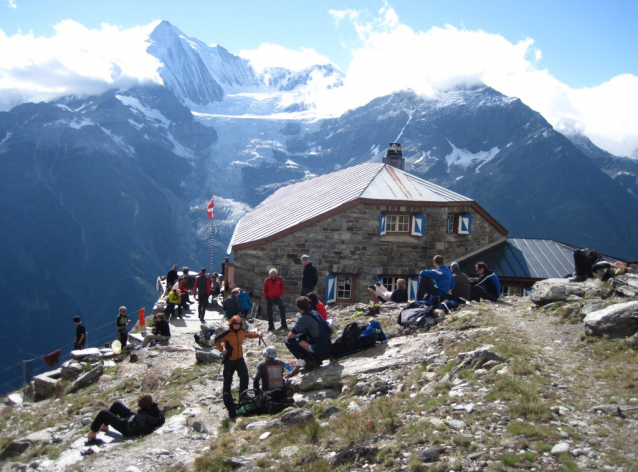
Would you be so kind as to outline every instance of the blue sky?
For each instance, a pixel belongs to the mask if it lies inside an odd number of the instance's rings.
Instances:
[[[344,0],[315,2],[283,0],[268,2],[253,0],[215,1],[119,0],[102,1],[71,0],[2,0],[5,4],[0,13],[0,28],[8,35],[32,31],[37,36],[49,36],[54,33],[53,26],[65,19],[72,19],[89,28],[98,28],[105,22],[126,28],[147,24],[156,19],[168,20],[187,34],[208,43],[218,43],[234,53],[247,49],[254,49],[264,42],[277,44],[291,49],[312,48],[346,70],[351,59],[350,48],[357,45],[357,36],[352,28],[342,27],[337,29],[329,10],[367,10],[373,15],[384,5],[383,1]],[[543,54],[539,66],[547,69],[554,77],[572,87],[594,86],[622,73],[638,74],[638,26],[638,2],[634,0],[523,1],[513,0],[397,0],[389,2],[403,23],[415,30],[427,31],[434,26],[450,25],[471,30],[480,30],[501,35],[512,43],[530,37]]]
[[[268,2],[254,0],[214,1],[119,0],[101,1],[78,0],[0,0],[0,111],[23,101],[48,99],[67,93],[98,93],[103,88],[144,80],[157,80],[157,67],[145,57],[144,41],[156,20],[167,20],[187,34],[209,44],[215,43],[258,64],[286,66],[331,61],[345,73],[349,101],[330,99],[351,107],[362,105],[374,97],[407,87],[429,96],[463,78],[488,84],[506,95],[518,97],[541,114],[562,133],[579,132],[587,135],[595,144],[615,154],[629,156],[638,149],[638,29],[634,24],[638,14],[638,0],[575,1],[469,0],[324,0],[320,2],[282,0]],[[400,76],[379,73],[390,60],[402,64]]]

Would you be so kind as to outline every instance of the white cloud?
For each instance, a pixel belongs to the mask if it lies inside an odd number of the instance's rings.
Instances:
[[[15,0],[7,0],[8,6],[13,9],[17,9],[17,5]]]
[[[161,63],[146,53],[148,36],[157,23],[125,30],[108,24],[102,24],[101,29],[89,29],[71,20],[65,20],[54,26],[55,34],[50,37],[36,37],[31,33],[8,36],[0,29],[0,111],[15,102],[48,100],[68,94],[97,94],[112,88],[126,88],[137,83],[150,82],[162,82],[157,71]]]
[[[536,66],[542,57],[542,53],[529,38],[513,44],[501,36],[481,31],[470,31],[449,26],[443,28],[435,27],[426,32],[416,31],[401,23],[394,10],[387,6],[382,8],[376,18],[362,20],[363,16],[350,10],[330,13],[341,28],[343,20],[349,20],[357,33],[360,43],[352,49],[353,58],[348,68],[344,87],[320,92],[316,102],[320,112],[333,115],[366,103],[376,97],[409,88],[422,95],[433,97],[440,91],[458,84],[484,83],[509,96],[517,97],[544,116],[560,132],[581,132],[602,148],[617,155],[629,156],[638,146],[638,76],[622,75],[594,88],[572,89]]]
[[[293,50],[274,44],[266,43],[262,43],[259,48],[252,50],[243,50],[239,52],[239,56],[249,60],[258,73],[262,72],[266,67],[282,67],[294,71],[299,71],[314,65],[330,64],[330,60],[325,56],[318,53],[313,49],[305,48],[300,48],[300,50]]]

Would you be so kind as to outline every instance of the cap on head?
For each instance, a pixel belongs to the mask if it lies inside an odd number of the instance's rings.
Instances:
[[[450,267],[451,267],[452,270],[459,270],[460,268],[458,263],[457,262],[453,262]]]
[[[275,359],[277,356],[277,350],[275,346],[267,346],[263,351],[263,355],[270,358]]]
[[[120,306],[119,310],[120,312],[125,311],[127,311],[127,308],[124,306]]]
[[[80,318],[79,316],[75,316],[73,319],[73,321],[77,323],[78,322],[80,322]]]
[[[204,273],[206,272],[206,268],[203,267],[200,269],[200,273]]]
[[[304,262],[310,261],[310,259],[309,255],[302,255],[300,259],[303,263]]]

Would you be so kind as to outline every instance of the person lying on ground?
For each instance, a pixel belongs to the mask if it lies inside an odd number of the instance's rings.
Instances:
[[[86,436],[88,442],[96,441],[98,431],[107,431],[109,426],[116,430],[125,436],[134,436],[140,434],[149,434],[154,430],[164,424],[165,419],[162,413],[150,394],[141,394],[138,398],[138,410],[136,414],[128,408],[121,402],[117,401],[111,406],[109,410],[103,409],[100,411],[90,426],[90,431]]]

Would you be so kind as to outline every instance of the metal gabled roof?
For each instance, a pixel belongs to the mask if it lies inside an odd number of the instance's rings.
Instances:
[[[330,211],[341,207],[358,199],[405,202],[472,202],[473,200],[448,190],[388,165],[380,163],[364,163],[300,182],[281,188],[239,220],[228,248],[229,253],[236,246],[264,240],[305,222],[318,218]]]
[[[523,238],[507,238],[504,243],[460,262],[461,270],[468,274],[475,274],[474,265],[481,260],[500,277],[528,278],[535,279],[562,278],[572,273],[574,264],[573,251],[581,248],[552,240],[547,239]],[[602,255],[604,261],[614,262],[618,259]]]

